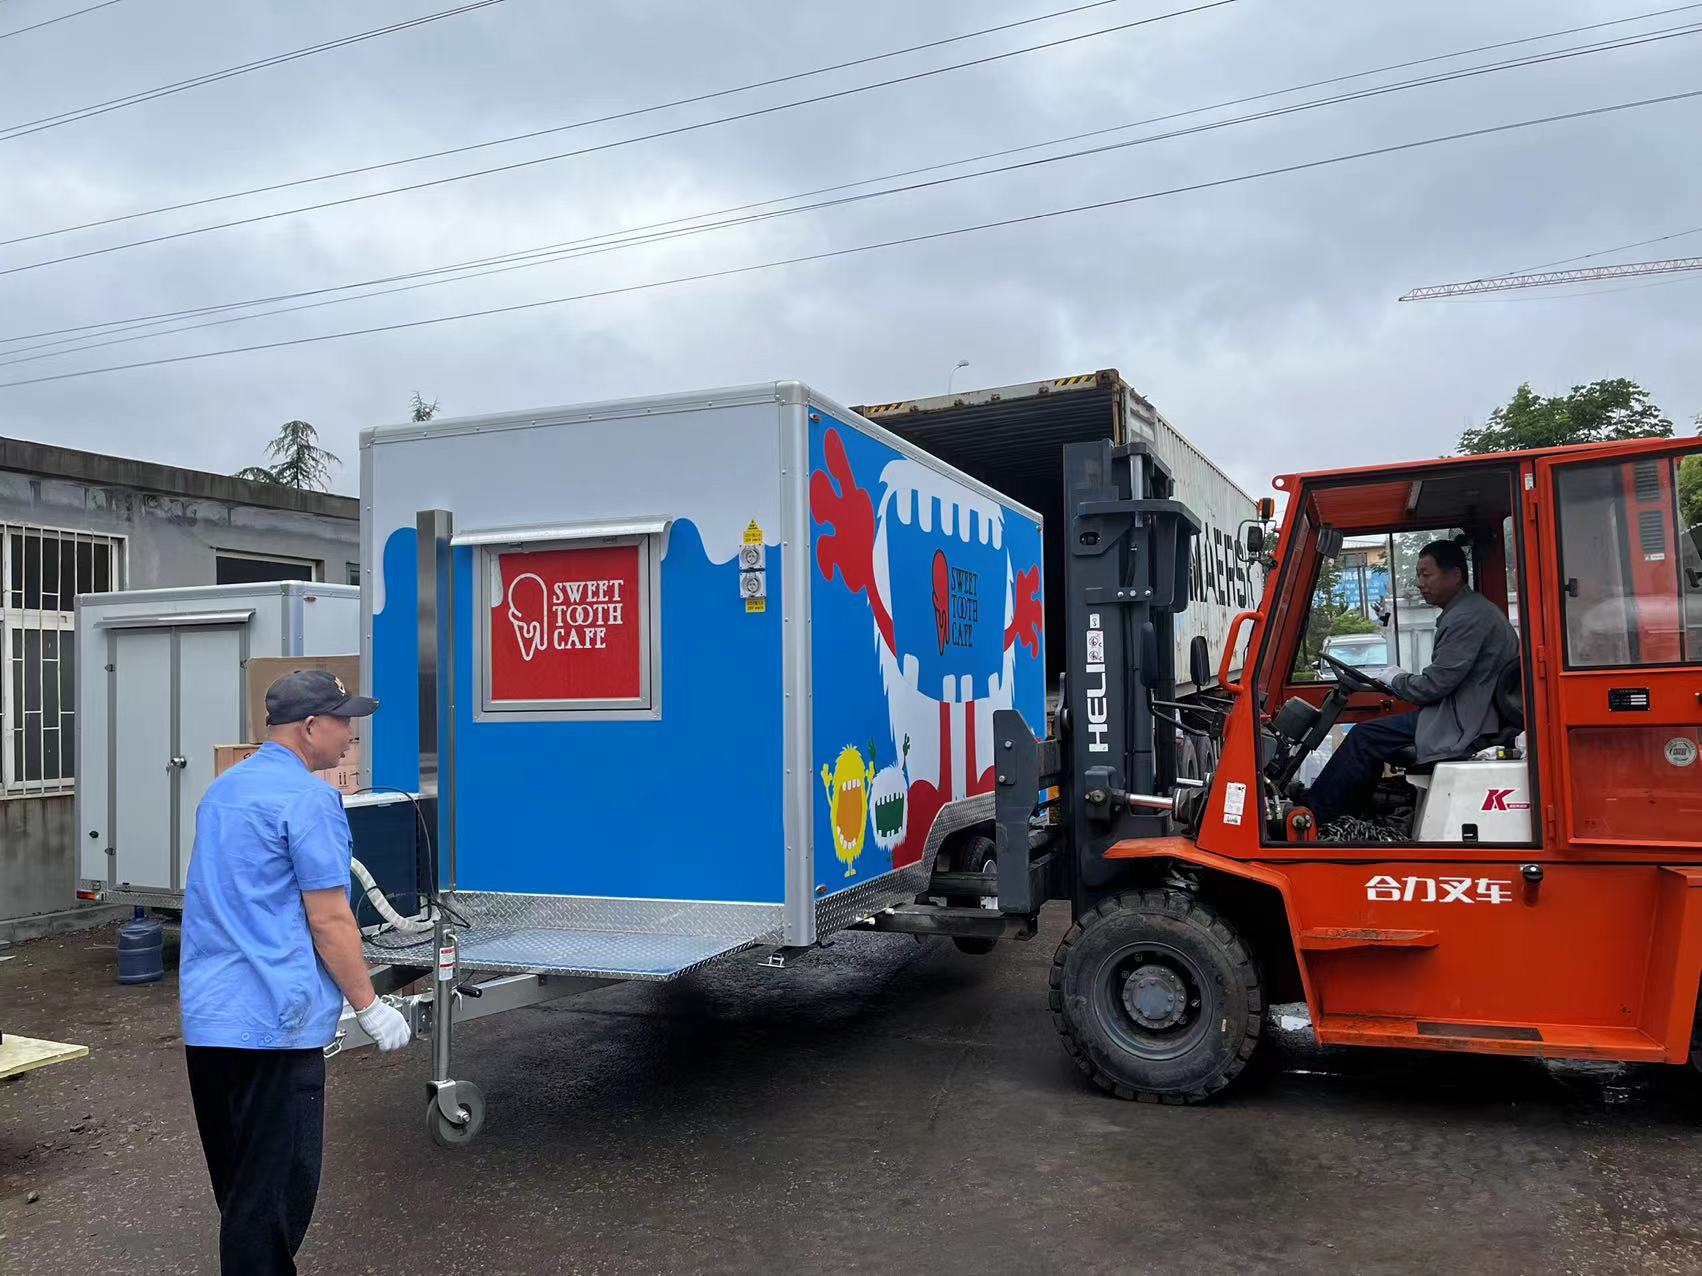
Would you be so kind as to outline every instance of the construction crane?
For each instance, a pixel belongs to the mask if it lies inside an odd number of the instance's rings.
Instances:
[[[1499,276],[1416,288],[1401,296],[1400,301],[1421,301],[1519,289],[1670,273],[1702,270],[1702,256]]]

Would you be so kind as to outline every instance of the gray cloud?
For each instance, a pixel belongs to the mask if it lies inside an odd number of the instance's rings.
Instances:
[[[1698,102],[1581,121],[846,259],[483,320],[0,391],[0,432],[228,471],[251,461],[281,420],[310,419],[347,462],[340,486],[352,490],[357,430],[399,417],[415,386],[457,414],[801,376],[845,402],[939,393],[956,359],[972,361],[957,386],[1010,383],[1114,365],[1253,490],[1284,470],[1439,454],[1525,379],[1550,392],[1600,376],[1636,376],[1680,422],[1702,410],[1694,281],[1575,298],[1533,293],[1487,304],[1397,304],[1407,287],[1525,266],[1699,224]],[[0,333],[297,289],[532,246],[1075,132],[1400,60],[1665,7],[1584,2],[1398,6],[1247,0],[1224,9],[910,85],[509,174],[0,278]],[[628,108],[1028,16],[1044,5],[872,1],[858,6],[513,1],[476,14],[0,145],[0,237]],[[1702,36],[1307,113],[1059,165],[401,296],[341,305],[0,370],[0,378],[377,325],[703,271],[1131,194],[1452,131],[1692,88]],[[320,1],[232,6],[125,4],[0,44],[0,124],[45,114],[444,6],[361,8]],[[315,198],[579,146],[1129,20],[1173,5],[1133,0],[961,46],[653,117],[309,188]],[[0,250],[0,267],[209,220],[195,211]],[[285,191],[214,209],[221,219],[308,201]],[[12,24],[50,11],[46,0],[24,0]]]

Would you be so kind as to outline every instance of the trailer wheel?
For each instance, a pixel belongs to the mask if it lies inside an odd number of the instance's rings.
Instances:
[[[983,835],[977,835],[966,840],[956,850],[952,859],[955,871],[980,873],[997,871],[996,845],[993,838]],[[990,938],[965,936],[953,936],[953,942],[960,952],[970,955],[983,955],[993,952],[998,941]],[[947,897],[946,904],[957,907],[977,907],[997,911],[998,897]]]
[[[1250,952],[1233,928],[1209,906],[1179,890],[1134,892],[1106,900],[1070,928],[1056,952],[1050,977],[1049,1005],[1066,1050],[1098,1087],[1122,1099],[1172,1103],[1201,1102],[1223,1089],[1242,1071],[1257,1046],[1264,1008],[1260,977]]]
[[[450,1148],[459,1147],[471,1142],[480,1131],[484,1117],[484,1107],[481,1092],[471,1082],[458,1082],[455,1091],[457,1104],[466,1117],[462,1124],[455,1124],[448,1119],[439,1108],[435,1097],[428,1099],[426,1121],[431,1138],[439,1147]]]

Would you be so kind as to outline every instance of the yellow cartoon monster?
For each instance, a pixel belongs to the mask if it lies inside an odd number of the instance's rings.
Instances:
[[[830,808],[830,820],[837,858],[846,865],[845,877],[856,876],[854,864],[862,853],[868,822],[868,788],[875,775],[874,747],[871,742],[867,762],[855,746],[848,746],[841,751],[832,767],[824,764],[821,773]]]

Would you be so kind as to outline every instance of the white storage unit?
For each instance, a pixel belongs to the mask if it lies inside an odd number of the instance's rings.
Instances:
[[[249,740],[244,672],[250,656],[320,656],[352,654],[359,650],[359,588],[299,581],[85,594],[76,601],[76,807],[80,892],[111,901],[179,907],[193,841],[195,808],[213,777],[215,747]]]

